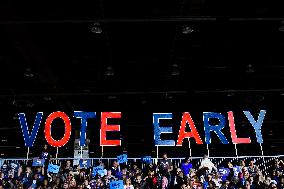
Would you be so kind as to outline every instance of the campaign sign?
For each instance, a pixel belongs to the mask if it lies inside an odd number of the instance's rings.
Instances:
[[[96,173],[98,174],[102,177],[105,176],[105,170],[100,170]]]
[[[227,168],[219,168],[218,171],[220,173],[222,181],[225,181],[229,174],[230,170]]]
[[[19,164],[17,163],[12,162],[10,165],[10,168],[14,170],[18,170],[19,166]]]
[[[59,168],[61,168],[57,165],[49,164],[48,167],[48,172],[55,173],[56,175],[59,171]]]
[[[118,163],[123,163],[127,162],[127,154],[122,154],[124,155],[117,156],[117,159]]]
[[[79,164],[81,169],[82,168],[89,168],[91,165],[91,161],[89,158],[88,160],[80,159]]]
[[[233,166],[234,176],[238,176],[241,171],[240,167],[238,166],[234,167]]]
[[[101,173],[104,172],[104,168],[101,166],[95,166],[97,167],[93,167],[92,176],[97,176],[95,175],[100,174],[102,177]]]
[[[152,163],[152,157],[150,156],[144,156],[141,158],[143,163],[150,164]]]
[[[45,161],[44,159],[34,158],[33,157],[33,162],[32,166],[43,166]]]
[[[110,182],[110,189],[124,189],[123,181],[121,180],[117,181],[114,181]]]

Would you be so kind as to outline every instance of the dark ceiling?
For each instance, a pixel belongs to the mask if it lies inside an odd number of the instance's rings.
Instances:
[[[0,1],[0,55],[1,71],[0,78],[2,82],[0,93],[1,120],[0,125],[1,138],[0,143],[1,157],[25,157],[26,150],[16,114],[25,111],[29,124],[33,123],[37,111],[44,111],[44,120],[52,111],[63,111],[72,117],[74,110],[97,112],[98,117],[89,123],[89,133],[91,140],[90,148],[94,156],[99,156],[99,135],[100,111],[121,111],[123,117],[120,123],[124,140],[123,145],[131,156],[154,153],[152,117],[152,112],[174,112],[173,130],[178,131],[183,111],[190,111],[203,140],[202,112],[207,111],[221,112],[224,116],[229,109],[235,112],[236,124],[244,138],[247,130],[252,128],[242,113],[243,110],[249,110],[256,116],[260,109],[268,110],[263,126],[264,144],[265,154],[282,154],[284,141],[282,126],[284,122],[282,108],[284,100],[284,66],[283,61],[284,39],[284,7],[275,1],[253,0],[248,1],[177,0],[109,1],[96,0],[92,1],[44,1]],[[249,134],[255,144],[239,146],[241,155],[261,155],[252,129]],[[217,138],[211,147],[213,155],[234,154],[233,145],[219,145]],[[62,156],[72,156],[75,130],[79,130],[81,121],[72,118],[73,135]],[[31,150],[32,155],[38,155],[38,150],[44,144],[43,123],[35,143],[36,148]],[[199,156],[205,152],[206,146],[199,147],[193,144],[193,154]],[[63,126],[59,126],[57,134],[62,137]],[[228,125],[226,137],[230,140]],[[181,154],[187,153],[186,145]],[[110,148],[105,150],[111,152],[115,149]]]

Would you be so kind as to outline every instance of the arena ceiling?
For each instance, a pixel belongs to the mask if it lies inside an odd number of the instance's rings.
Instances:
[[[284,46],[284,15],[283,6],[273,1],[254,0],[250,1],[239,0],[235,1],[186,0],[174,1],[157,0],[129,1],[107,1],[99,0],[78,2],[66,1],[19,1],[0,1],[0,54],[1,72],[0,77],[2,82],[0,94],[1,119],[0,126],[1,136],[0,145],[1,157],[24,156],[26,151],[17,116],[18,112],[25,112],[29,122],[33,122],[36,112],[43,111],[45,119],[52,111],[66,111],[71,118],[74,110],[91,111],[123,111],[122,135],[128,143],[123,146],[133,156],[139,155],[143,151],[154,154],[152,112],[174,112],[173,126],[178,130],[183,110],[190,112],[199,130],[203,132],[202,112],[214,111],[224,113],[230,110],[235,112],[237,126],[240,131],[240,136],[246,136],[246,120],[242,113],[243,110],[250,110],[256,115],[261,108],[268,111],[263,125],[264,149],[267,155],[283,153],[284,140],[283,136],[284,74],[283,54]],[[100,149],[98,145],[99,118],[89,123],[96,126],[89,127],[91,141],[90,146],[93,156],[98,156]],[[233,145],[223,146],[216,141],[211,147],[213,155],[234,154]],[[258,143],[248,145],[240,145],[240,154],[245,155],[260,155]],[[37,155],[44,142],[42,125],[35,144],[35,148],[31,151],[32,155]],[[72,156],[73,141],[69,141],[62,156]],[[193,145],[193,154],[200,156],[206,148]],[[72,120],[74,130],[79,130],[79,120]],[[63,132],[63,127],[58,129],[58,138]],[[183,153],[187,153],[185,144]],[[176,151],[173,147],[169,151]]]

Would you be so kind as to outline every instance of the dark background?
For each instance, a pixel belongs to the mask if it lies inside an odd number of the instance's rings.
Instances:
[[[171,137],[176,139],[183,111],[190,112],[203,141],[204,137],[202,112],[214,111],[219,112],[226,116],[227,111],[233,110],[239,137],[251,137],[253,143],[248,145],[238,145],[240,155],[260,155],[260,148],[256,141],[253,129],[241,111],[250,110],[255,117],[261,109],[267,110],[262,129],[265,155],[283,154],[283,132],[284,70],[283,58],[284,42],[284,9],[278,1],[251,0],[249,1],[175,0],[112,1],[95,0],[93,1],[44,1],[0,1],[0,52],[1,74],[0,106],[1,110],[0,123],[0,157],[24,157],[26,152],[17,114],[24,111],[30,126],[33,122],[37,111],[44,112],[43,121],[34,146],[31,150],[31,156],[37,156],[45,141],[43,133],[44,123],[47,116],[54,111],[65,111],[72,120],[72,136],[66,147],[60,149],[59,157],[73,157],[73,145],[76,131],[80,129],[80,119],[73,119],[73,111],[97,111],[97,118],[89,121],[88,131],[90,138],[90,157],[100,157],[99,143],[100,111],[122,111],[122,120],[110,122],[121,124],[121,133],[114,137],[123,138],[122,147],[105,147],[105,157],[113,157],[126,149],[130,157],[155,154],[153,135],[152,112],[173,112],[173,120],[162,124],[173,125],[175,134]],[[234,155],[234,145],[222,145],[214,135],[209,155],[216,156]],[[168,151],[170,156],[180,157],[188,154],[188,145],[186,141],[183,147],[160,147],[160,153]],[[53,134],[55,138],[60,138],[64,131],[62,122],[56,120]],[[206,145],[196,146],[192,140],[193,156],[201,156],[206,150]],[[226,136],[231,143],[228,122],[225,129]]]

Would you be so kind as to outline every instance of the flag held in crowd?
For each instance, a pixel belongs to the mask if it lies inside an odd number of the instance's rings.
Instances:
[[[117,159],[118,163],[126,163],[128,161],[127,158],[127,154],[122,154],[124,155],[117,156]]]

